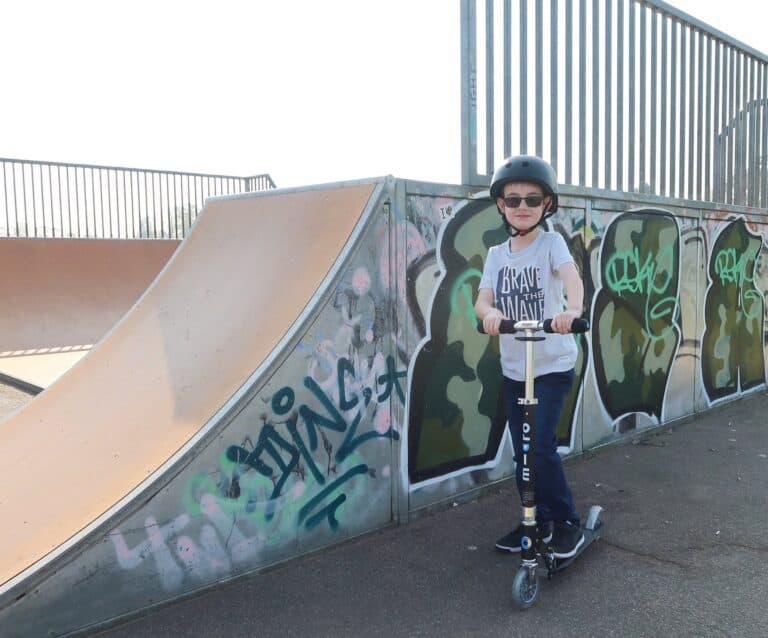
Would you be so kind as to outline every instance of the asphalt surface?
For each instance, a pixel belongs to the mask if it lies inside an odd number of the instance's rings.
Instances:
[[[494,551],[493,542],[518,521],[519,503],[512,482],[468,503],[292,561],[265,573],[243,578],[197,596],[164,607],[98,634],[101,638],[220,637],[446,637],[573,637],[764,637],[768,634],[768,413],[768,395],[762,392],[720,407],[697,419],[567,462],[566,470],[582,514],[595,502],[605,507],[603,535],[568,569],[547,582],[545,574],[537,604],[525,612],[513,608],[510,586],[520,559]]]

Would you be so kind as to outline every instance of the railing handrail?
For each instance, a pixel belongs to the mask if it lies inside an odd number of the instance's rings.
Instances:
[[[661,0],[516,0],[469,0],[461,0],[461,165],[463,185],[487,185],[494,167],[507,155],[533,153],[552,163],[562,183],[632,192],[648,192],[666,196],[768,208],[768,56]]]
[[[181,238],[185,236],[208,197],[277,188],[270,175],[235,176],[151,169],[6,158],[0,158],[0,235],[11,237]]]
[[[256,179],[267,179],[272,187],[276,187],[270,175],[266,173],[262,174],[246,176],[205,173],[146,168],[88,164],[39,160],[32,160],[0,157],[0,162],[49,166],[57,166],[71,168],[93,169],[152,173],[168,175],[187,176],[224,179],[239,179],[243,180]]]
[[[638,0],[643,4],[657,8],[660,12],[676,18],[697,30],[703,31],[726,44],[740,50],[761,61],[768,63],[768,55],[757,50],[701,20],[661,0]]]

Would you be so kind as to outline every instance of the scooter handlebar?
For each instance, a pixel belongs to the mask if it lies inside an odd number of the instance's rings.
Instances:
[[[510,334],[530,329],[536,331],[542,331],[548,333],[552,333],[556,332],[552,328],[552,319],[546,319],[542,321],[528,321],[514,322],[508,319],[503,319],[500,324],[499,328],[499,332],[503,334]],[[590,324],[588,320],[584,318],[575,318],[572,323],[570,333],[586,333],[590,328]],[[479,320],[477,324],[478,331],[484,334],[483,322]]]

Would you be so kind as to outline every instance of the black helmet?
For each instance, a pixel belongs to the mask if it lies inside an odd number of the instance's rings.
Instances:
[[[495,200],[502,196],[504,184],[511,182],[523,182],[536,184],[542,188],[544,195],[551,198],[550,204],[537,224],[525,232],[530,232],[556,211],[558,207],[557,182],[556,173],[551,165],[538,157],[529,155],[521,155],[507,158],[494,172],[490,187],[490,195]],[[500,208],[499,212],[510,235],[515,236],[522,232],[510,225],[503,212]]]
[[[525,182],[537,184],[543,189],[545,196],[550,196],[552,201],[546,213],[553,213],[557,210],[558,202],[556,173],[550,164],[535,156],[525,155],[508,157],[500,167],[496,169],[493,175],[490,188],[490,195],[494,200],[502,196],[502,190],[504,185],[509,182]]]

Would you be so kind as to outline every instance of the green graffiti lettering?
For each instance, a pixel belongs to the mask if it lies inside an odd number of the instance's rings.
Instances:
[[[746,301],[759,301],[760,295],[754,288],[754,276],[758,263],[757,249],[749,249],[739,257],[735,248],[724,248],[719,251],[715,257],[714,266],[715,272],[723,285],[730,284],[736,285],[739,291],[739,306],[745,312],[745,316],[750,319],[759,317],[762,313],[761,303],[745,303]]]
[[[631,251],[618,252],[611,256],[606,265],[604,276],[606,285],[612,292],[621,295],[627,292],[645,297],[645,330],[652,341],[663,339],[673,327],[679,305],[678,297],[666,295],[672,281],[674,252],[672,247],[665,248],[656,256],[649,252],[642,261],[639,253],[639,249],[636,245]],[[660,330],[655,330],[651,323],[666,317],[670,317]],[[662,297],[658,301],[653,297]]]
[[[473,287],[467,282],[472,278],[480,279],[482,276],[482,272],[474,268],[470,268],[459,275],[453,284],[451,288],[450,302],[451,306],[451,312],[460,314],[459,297],[463,297],[465,307],[464,312],[473,325],[477,322],[477,317],[474,310],[473,293]]]

